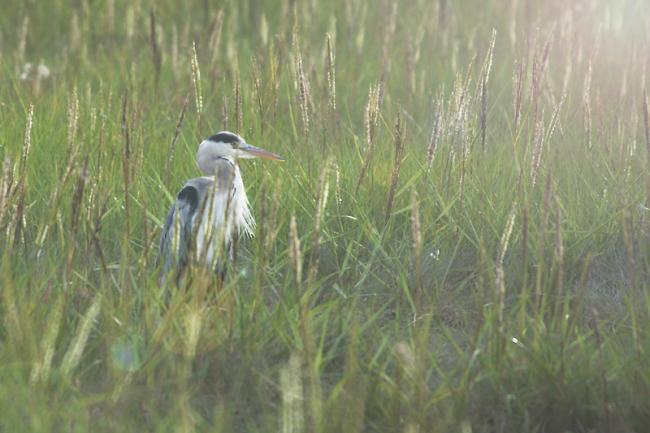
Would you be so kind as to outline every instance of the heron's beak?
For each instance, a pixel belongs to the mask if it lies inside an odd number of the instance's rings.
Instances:
[[[240,146],[238,150],[242,152],[245,156],[252,158],[256,157],[264,159],[279,161],[284,161],[285,159],[279,155],[273,153],[257,147],[253,146],[249,144],[245,144]]]

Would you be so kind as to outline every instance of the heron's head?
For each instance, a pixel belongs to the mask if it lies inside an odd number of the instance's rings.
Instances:
[[[285,160],[281,156],[251,145],[245,142],[243,138],[236,134],[226,131],[222,131],[206,139],[200,143],[197,155],[197,159],[198,165],[202,172],[208,175],[214,174],[216,161],[220,159],[225,159],[234,163],[237,159],[245,159],[258,158],[281,161]]]

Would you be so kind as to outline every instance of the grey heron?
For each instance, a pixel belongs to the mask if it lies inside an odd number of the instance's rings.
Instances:
[[[222,131],[202,141],[199,146],[196,156],[197,163],[204,176],[188,180],[178,194],[175,202],[167,214],[160,241],[158,262],[161,266],[161,284],[170,269],[175,269],[177,282],[191,261],[205,267],[213,267],[223,280],[226,267],[225,261],[232,258],[232,248],[234,237],[242,233],[252,236],[255,223],[250,208],[238,164],[239,159],[259,158],[282,161],[284,159],[278,155],[246,143],[243,138],[232,132]]]

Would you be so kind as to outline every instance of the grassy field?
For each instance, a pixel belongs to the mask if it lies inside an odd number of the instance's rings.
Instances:
[[[516,0],[290,1],[4,0],[0,22],[0,324],[0,432],[459,432],[644,432],[650,423],[650,139],[647,95],[650,37],[650,4],[643,0]],[[237,131],[249,142],[285,156],[285,164],[247,161],[240,163],[257,224],[255,237],[239,241],[237,258],[223,287],[199,275],[189,287],[158,287],[157,244],[165,215],[183,181],[199,174],[194,158],[199,141],[222,129]]]

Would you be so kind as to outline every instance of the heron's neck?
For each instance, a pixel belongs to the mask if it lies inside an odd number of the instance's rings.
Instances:
[[[233,158],[229,156],[220,156],[215,159],[220,160],[226,161],[232,165],[235,166],[235,163]]]
[[[218,164],[228,163],[236,172],[237,170],[237,165],[232,157],[228,156],[221,156],[214,158],[210,158],[210,159],[199,156],[198,161],[197,160],[200,170],[207,176],[214,176],[217,169]]]

